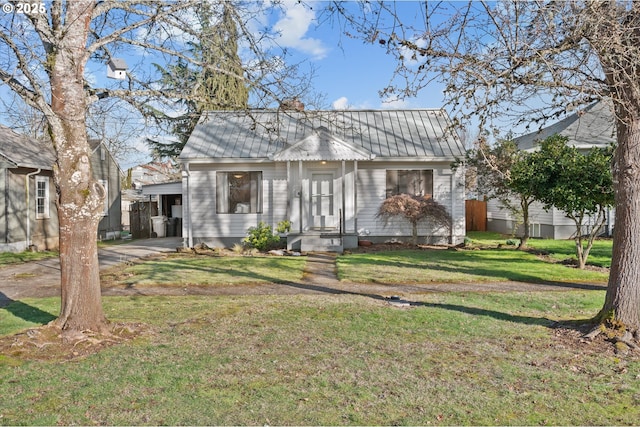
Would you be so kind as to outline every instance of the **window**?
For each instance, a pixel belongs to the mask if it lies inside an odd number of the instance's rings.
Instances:
[[[407,194],[415,196],[420,196],[431,197],[433,193],[433,170],[387,170],[386,175],[386,198],[398,194]]]
[[[36,176],[36,219],[44,219],[49,218],[50,214],[49,189],[49,178],[44,176]]]
[[[108,181],[106,180],[100,179],[99,182],[103,187],[105,192],[104,198],[103,211],[102,215],[104,216],[108,216],[109,214],[109,198]]]
[[[216,172],[216,209],[217,213],[258,213],[262,212],[262,172]]]

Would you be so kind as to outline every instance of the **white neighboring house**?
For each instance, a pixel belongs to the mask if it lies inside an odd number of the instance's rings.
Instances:
[[[263,221],[275,229],[280,221],[289,220],[292,226],[286,240],[289,249],[339,251],[357,246],[360,238],[372,241],[407,240],[411,239],[411,226],[405,221],[385,225],[375,216],[380,204],[388,196],[399,192],[431,196],[447,208],[453,219],[452,230],[434,229],[426,220],[419,229],[420,242],[462,243],[465,235],[464,171],[452,171],[450,163],[464,155],[464,147],[457,135],[450,131],[450,122],[445,110],[423,110],[313,111],[258,110],[237,112],[221,111],[203,115],[179,157],[183,170],[182,188],[183,200],[183,234],[187,247],[203,241],[211,246],[229,246],[245,237],[248,228]]]
[[[557,134],[567,137],[568,143],[585,153],[593,147],[607,147],[616,142],[616,133],[612,110],[606,102],[596,102],[574,113],[562,120],[550,126],[529,134],[524,135],[514,139],[520,149],[527,151],[535,150],[540,141]],[[545,211],[540,203],[535,202],[530,209],[530,236],[555,239],[566,239],[574,237],[576,229],[574,221],[566,217],[566,212],[555,208]],[[493,199],[487,202],[487,230],[508,234],[515,232],[517,227],[521,227],[511,213],[500,205],[499,201]],[[614,214],[611,208],[603,232],[610,235],[613,228]]]

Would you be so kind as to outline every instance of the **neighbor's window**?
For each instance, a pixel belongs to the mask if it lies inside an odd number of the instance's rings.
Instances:
[[[49,177],[43,176],[36,176],[36,219],[42,219],[49,218],[50,214],[49,201]]]
[[[417,196],[431,197],[433,193],[433,170],[386,170],[386,198],[398,194],[407,194]]]
[[[216,172],[216,207],[217,213],[258,213],[262,212],[262,172]]]

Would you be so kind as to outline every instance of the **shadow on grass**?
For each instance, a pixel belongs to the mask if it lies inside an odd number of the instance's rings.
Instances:
[[[174,261],[164,264],[169,268],[163,269],[154,269],[150,277],[164,278],[172,271],[184,269],[206,272],[223,272],[227,274],[232,274],[236,277],[244,277],[251,282],[257,280],[263,283],[276,284],[309,292],[337,295],[346,295],[359,296],[389,303],[390,305],[399,304],[418,307],[438,308],[478,316],[490,317],[500,321],[510,322],[527,325],[538,325],[553,328],[558,323],[544,317],[535,317],[516,315],[498,311],[452,304],[429,303],[403,300],[394,300],[378,294],[363,292],[341,288],[335,288],[330,285],[331,280],[337,280],[332,272],[335,267],[335,261],[332,257],[321,255],[316,255],[313,260],[307,257],[307,263],[313,262],[322,265],[310,275],[305,267],[305,276],[299,281],[284,280],[281,278],[252,269],[250,265],[246,265],[241,269],[237,269],[231,262],[224,265],[207,266],[183,265],[178,261]],[[530,280],[534,282],[571,289],[602,290],[603,286],[570,283],[544,282],[537,280]],[[271,262],[277,264],[284,263],[282,259],[272,258]],[[135,284],[129,284],[126,288],[135,292]],[[390,261],[388,265],[398,265],[398,262]],[[479,270],[489,275],[490,269],[484,270]],[[448,267],[438,266],[443,270],[448,270]],[[242,287],[242,284],[232,285]],[[478,273],[478,269],[474,270]]]
[[[503,280],[537,284],[554,287],[587,290],[604,290],[607,284],[550,281],[542,278],[538,275],[527,272],[527,267],[531,261],[520,258],[521,253],[510,253],[514,250],[497,250],[499,255],[492,256],[483,254],[483,258],[475,260],[472,266],[463,265],[466,256],[471,256],[465,252],[445,251],[439,251],[431,253],[427,251],[402,251],[394,252],[391,258],[377,257],[373,259],[358,258],[357,262],[361,264],[370,264],[378,268],[386,266],[394,268],[414,268],[418,265],[423,265],[425,269],[432,271],[440,271],[444,273],[455,274],[461,273],[473,276],[485,277],[497,281]],[[491,267],[482,267],[480,261],[488,263]],[[508,268],[502,268],[501,265],[508,265]],[[522,266],[522,268],[514,268],[514,266]],[[437,258],[431,258],[433,254]],[[374,283],[386,283],[377,281]]]
[[[29,322],[43,325],[50,322],[57,317],[38,308],[19,301],[14,300],[8,297],[0,291],[0,309],[3,309],[17,317]]]

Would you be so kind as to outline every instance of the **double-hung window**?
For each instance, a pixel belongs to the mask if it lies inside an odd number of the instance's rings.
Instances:
[[[50,217],[50,207],[49,184],[49,177],[43,176],[36,176],[36,219],[45,219]]]
[[[217,213],[262,213],[262,172],[252,172],[238,171],[236,172],[216,172],[216,209]]]
[[[386,198],[399,194],[408,194],[414,196],[432,197],[433,193],[433,170],[386,170]]]

